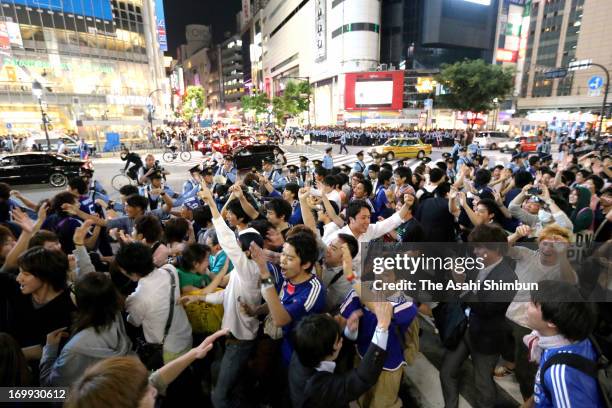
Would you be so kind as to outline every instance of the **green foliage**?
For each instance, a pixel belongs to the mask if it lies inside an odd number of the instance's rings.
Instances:
[[[299,115],[304,112],[309,111],[310,107],[310,97],[312,93],[312,88],[307,81],[293,82],[295,81],[288,81],[282,95],[274,98],[272,102],[273,106],[273,113],[278,123],[283,123],[286,117],[294,117]]]
[[[242,107],[245,111],[250,110],[254,111],[257,116],[262,114],[267,113],[267,108],[270,103],[269,99],[265,93],[254,93],[256,94],[243,96],[241,100]]]
[[[190,121],[197,112],[202,112],[205,103],[204,98],[204,89],[199,86],[189,86],[186,91],[182,107],[182,115],[184,120]]]
[[[441,73],[435,78],[449,92],[438,97],[439,104],[445,105],[452,109],[463,111],[480,112],[486,112],[494,108],[494,99],[502,100],[509,95],[513,87],[514,75],[513,69],[486,63],[482,60],[465,60],[451,65],[443,64]]]

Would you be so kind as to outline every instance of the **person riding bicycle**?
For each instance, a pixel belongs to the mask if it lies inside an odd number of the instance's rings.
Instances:
[[[122,145],[122,150],[120,156],[122,160],[126,162],[125,166],[123,170],[131,179],[136,180],[139,169],[143,167],[143,163],[141,158],[138,154],[134,152],[130,152],[128,148],[124,145]],[[129,169],[128,168],[130,164],[134,164]]]
[[[173,152],[171,153],[176,154],[177,149],[181,146],[180,145],[179,137],[175,135],[170,141],[168,145],[166,146]]]

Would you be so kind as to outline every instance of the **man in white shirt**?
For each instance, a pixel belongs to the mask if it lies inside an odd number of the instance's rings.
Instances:
[[[142,325],[145,339],[148,343],[157,344],[163,343],[164,361],[166,363],[178,357],[191,349],[192,345],[192,329],[182,305],[175,304],[180,297],[179,278],[175,267],[171,265],[166,265],[161,268],[154,268],[152,249],[141,243],[134,242],[121,247],[116,255],[115,259],[121,272],[131,280],[138,283],[136,290],[126,298],[126,309],[128,313],[128,322],[138,327]],[[165,335],[166,324],[170,318],[171,323],[167,335]],[[171,297],[171,291],[174,291],[174,301]]]
[[[209,205],[213,218],[213,222],[219,244],[233,264],[234,269],[230,276],[228,284],[225,289],[202,297],[190,296],[184,298],[184,302],[202,300],[208,303],[223,304],[224,312],[222,323],[222,328],[229,329],[229,334],[226,339],[226,350],[221,361],[219,378],[212,395],[214,407],[228,407],[241,406],[240,401],[243,396],[235,387],[242,381],[240,377],[254,347],[260,321],[255,317],[247,315],[240,310],[240,304],[259,305],[262,299],[260,289],[260,274],[258,264],[250,258],[249,245],[254,242],[261,247],[265,246],[264,241],[260,234],[253,228],[248,228],[240,232],[238,239],[220,215],[210,189],[203,185],[198,196]]]
[[[349,224],[339,230],[331,232],[323,237],[323,241],[327,246],[336,239],[339,233],[342,233],[354,236],[360,244],[368,242],[372,240],[380,237],[393,230],[403,223],[410,213],[410,209],[408,205],[404,204],[401,209],[390,217],[371,225],[370,221],[371,213],[370,207],[364,200],[354,200],[350,202],[346,213]],[[353,260],[353,268],[357,277],[361,277],[361,244],[358,253]]]

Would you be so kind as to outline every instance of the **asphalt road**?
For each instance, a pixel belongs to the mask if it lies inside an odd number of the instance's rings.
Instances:
[[[167,163],[163,161],[160,153],[154,154],[163,167],[171,173],[167,176],[167,184],[176,191],[180,192],[182,185],[188,178],[188,169],[202,162],[202,155],[198,152],[192,152],[191,160],[184,162],[178,159],[171,163]],[[118,193],[114,191],[111,185],[112,178],[117,175],[124,165],[118,155],[112,157],[98,158],[93,160],[95,171],[94,177],[107,189],[113,199],[118,198]],[[324,155],[325,144],[316,144],[312,146],[297,145],[297,146],[286,145],[282,147],[289,157],[289,164],[297,163],[299,155],[307,155],[310,159]],[[63,188],[53,188],[46,184],[40,185],[29,185],[15,186],[15,189],[20,191],[35,202],[48,198],[63,190]],[[348,146],[349,154],[339,154],[339,145],[333,145],[333,152],[335,165],[345,163],[351,166],[355,160],[355,154],[361,150],[368,151],[372,147],[356,146]],[[497,151],[483,151],[483,154],[490,158],[491,163],[509,161],[511,155],[501,153]],[[441,160],[443,152],[450,151],[450,147],[439,149],[434,147],[431,157],[433,161]],[[417,164],[416,158],[407,164],[413,167]],[[139,152],[143,158],[147,152]],[[366,163],[371,159],[367,158]]]

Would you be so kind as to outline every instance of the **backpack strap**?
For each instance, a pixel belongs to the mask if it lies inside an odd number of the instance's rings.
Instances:
[[[545,361],[541,369],[541,383],[544,383],[544,375],[547,370],[554,365],[566,365],[576,369],[589,376],[597,378],[598,363],[575,353],[557,353]]]

